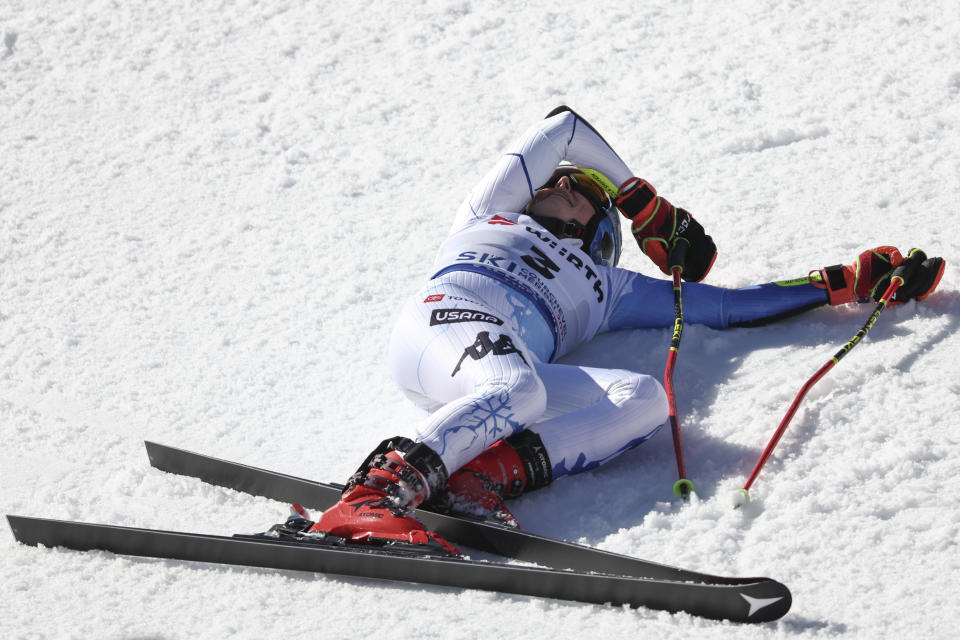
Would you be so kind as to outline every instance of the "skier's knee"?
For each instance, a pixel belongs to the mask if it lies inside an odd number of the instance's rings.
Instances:
[[[631,423],[642,431],[647,432],[650,427],[659,425],[665,422],[670,413],[670,407],[667,401],[667,394],[659,380],[651,376],[630,371],[624,371],[622,377],[607,388],[607,398],[623,411],[627,412],[633,416]]]
[[[619,407],[635,409],[642,412],[652,420],[658,420],[657,424],[667,420],[669,408],[665,390],[659,381],[651,376],[623,370],[621,378],[607,388],[607,395],[610,401]]]
[[[498,401],[498,405],[513,415],[512,422],[516,424],[515,433],[539,419],[546,410],[547,400],[547,393],[543,382],[532,368],[524,368],[512,371],[506,377],[486,380],[480,389],[482,397]]]

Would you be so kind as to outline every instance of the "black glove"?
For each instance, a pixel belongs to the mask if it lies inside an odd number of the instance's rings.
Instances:
[[[889,286],[891,278],[897,269],[902,267],[904,282],[896,291],[889,305],[902,304],[910,300],[923,300],[937,287],[945,267],[944,259],[937,257],[929,259],[921,249],[911,249],[906,258],[893,246],[885,245],[862,252],[851,265],[835,265],[819,270],[819,281],[813,281],[814,285],[826,288],[830,305],[837,305],[857,301],[879,300]]]
[[[922,301],[935,290],[941,278],[945,268],[945,261],[939,257],[928,258],[922,250],[914,248],[910,250],[902,265],[905,269],[904,281],[894,294],[890,304],[894,305],[903,303],[912,300]],[[886,281],[889,287],[889,277]],[[897,272],[893,271],[891,276]]]
[[[716,247],[710,236],[706,235],[703,228],[687,210],[675,207],[669,201],[657,195],[655,189],[643,179],[633,177],[620,187],[616,203],[622,214],[632,221],[631,228],[639,247],[665,274],[670,275],[669,256],[679,242],[688,244],[682,274],[684,280],[698,282],[705,278],[717,256]]]

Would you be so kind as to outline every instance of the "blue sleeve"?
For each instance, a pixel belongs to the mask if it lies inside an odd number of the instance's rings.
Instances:
[[[695,324],[702,324],[712,328],[757,325],[777,320],[827,303],[826,291],[808,284],[771,283],[735,289],[729,289],[698,283],[684,283],[682,290],[684,321]],[[637,328],[668,328],[674,325],[673,290],[672,281],[651,278],[637,273],[630,273],[615,299],[611,300],[610,311],[602,330]]]

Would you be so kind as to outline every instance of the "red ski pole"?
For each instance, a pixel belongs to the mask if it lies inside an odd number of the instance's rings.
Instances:
[[[828,361],[804,384],[792,403],[753,469],[743,488],[737,491],[734,500],[734,508],[738,508],[749,501],[749,490],[780,440],[808,391],[836,365],[844,356],[858,344],[872,327],[898,288],[902,285],[918,263],[914,260],[906,261],[894,270],[890,284],[880,299],[875,309],[863,327]]]
[[[664,387],[668,398],[669,414],[679,478],[673,487],[674,494],[685,501],[689,500],[689,495],[694,489],[694,485],[686,476],[682,447],[677,408],[672,379],[677,357],[683,329],[683,318],[681,284],[681,275],[688,245],[686,241],[677,241],[668,257],[668,266],[672,274],[673,282],[675,321],[674,330],[668,355],[664,375]]]

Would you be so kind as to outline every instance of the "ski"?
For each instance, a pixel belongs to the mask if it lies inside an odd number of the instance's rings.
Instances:
[[[458,588],[475,589],[596,604],[624,605],[687,613],[701,617],[739,622],[768,622],[782,617],[791,607],[790,595],[777,582],[768,581],[731,585],[694,583],[489,563],[454,557],[413,555],[372,547],[362,548],[281,540],[258,535],[229,537],[7,515],[8,522],[17,540],[29,546],[63,547],[80,551],[98,550],[127,555],[286,570],[294,570]]]
[[[483,521],[432,512],[421,508],[415,514],[427,527],[455,544],[552,568],[604,573],[650,579],[728,585],[741,585],[765,582],[779,590],[780,595],[789,598],[789,589],[780,583],[764,577],[727,577],[701,573],[626,556],[518,530]],[[339,499],[342,486],[308,480],[151,442],[144,442],[152,466],[164,471],[200,479],[211,484],[288,503],[300,503],[309,508],[326,509]]]

